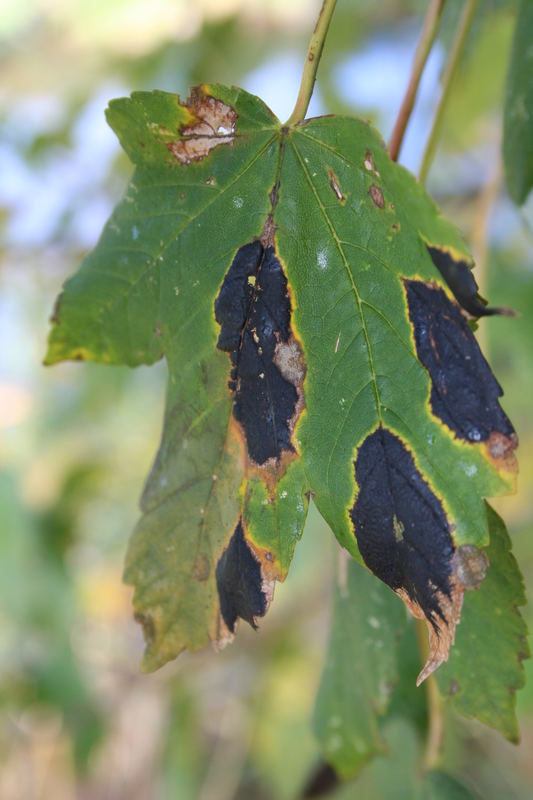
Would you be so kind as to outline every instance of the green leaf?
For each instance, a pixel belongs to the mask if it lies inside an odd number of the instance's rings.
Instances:
[[[386,716],[386,720],[397,718],[410,721],[419,733],[421,738],[425,737],[428,726],[428,716],[427,693],[415,684],[420,668],[420,643],[417,636],[416,620],[409,619],[404,632],[397,645],[397,665],[398,679],[394,687]]]
[[[485,579],[478,591],[466,593],[460,626],[457,630],[456,642],[447,664],[443,665],[437,676],[442,692],[448,696],[459,711],[468,717],[474,717],[503,734],[509,741],[518,742],[519,736],[515,712],[516,701],[515,692],[524,686],[525,676],[522,661],[530,656],[527,640],[527,626],[518,608],[526,603],[523,580],[517,563],[511,551],[511,541],[503,522],[493,509],[486,504],[491,540],[486,552],[490,565]]]
[[[513,200],[520,205],[524,203],[533,185],[533,82],[531,78],[533,71],[533,4],[528,0],[521,0],[518,11],[508,74],[504,112],[503,135],[503,153],[508,189]]]
[[[135,587],[134,606],[147,638],[145,668],[154,670],[186,648],[196,649],[211,641],[218,647],[232,639],[239,617],[255,626],[268,609],[276,580],[284,580],[304,523],[310,494],[342,545],[396,592],[415,615],[426,619],[431,640],[430,657],[421,679],[447,658],[465,589],[463,563],[489,542],[482,498],[514,487],[516,435],[498,400],[502,391],[482,356],[464,313],[493,313],[478,296],[470,257],[460,236],[410,174],[389,159],[379,135],[362,120],[327,116],[284,128],[260,100],[239,89],[201,85],[183,103],[176,94],[140,93],[111,103],[107,118],[137,168],[123,200],[116,208],[95,249],[66,284],[55,311],[46,363],[82,358],[135,365],[166,357],[169,377],[163,439],[141,501],[143,514],[129,546],[124,579]],[[474,583],[482,579],[482,556]]]
[[[433,770],[426,774],[423,781],[421,793],[421,800],[473,800],[474,796],[467,787],[466,787],[455,778],[447,773],[440,770]]]
[[[363,800],[418,800],[420,796],[419,765],[420,745],[416,732],[410,724],[404,720],[393,720],[384,725],[383,734],[387,747],[386,757],[379,757],[362,772],[355,781],[344,785],[335,795],[335,800],[350,800],[354,797]]]
[[[385,752],[386,748],[379,731],[379,717],[385,713],[397,676],[396,654],[398,639],[405,625],[405,614],[401,605],[389,590],[353,561],[349,562],[341,556],[332,619],[332,626],[323,676],[317,698],[314,719],[315,732],[321,744],[325,758],[343,778],[354,777],[365,763],[377,754]]]

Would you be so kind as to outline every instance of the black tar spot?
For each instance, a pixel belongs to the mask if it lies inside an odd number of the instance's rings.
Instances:
[[[412,457],[400,439],[387,429],[379,428],[366,438],[359,449],[355,465],[355,476],[359,489],[356,501],[350,513],[359,549],[366,564],[371,571],[394,590],[403,588],[412,600],[416,602],[434,625],[437,615],[443,617],[435,591],[450,595],[451,560],[454,550],[447,520],[441,504],[419,472]]]
[[[433,413],[447,425],[460,438],[475,442],[487,440],[494,431],[508,437],[515,432],[511,423],[499,404],[499,398],[503,393],[480,349],[467,321],[456,304],[450,301],[442,289],[417,281],[405,280],[410,319],[413,326],[418,357],[428,371],[432,382],[430,401]]]
[[[255,629],[255,617],[264,615],[266,611],[266,599],[262,589],[261,568],[245,540],[241,520],[237,526],[227,547],[220,558],[216,568],[216,579],[222,617],[229,630],[233,633],[238,616],[244,619]]]
[[[488,307],[485,300],[478,293],[478,287],[468,262],[461,260],[454,260],[448,252],[436,247],[426,246],[433,262],[447,283],[460,305],[470,314],[475,317],[487,316],[502,313],[501,309]]]
[[[283,376],[274,359],[277,342],[287,343],[290,337],[291,308],[285,275],[272,247],[264,248],[258,240],[240,248],[227,274],[215,303],[215,317],[221,328],[217,347],[230,354],[232,367],[229,385],[234,394],[233,414],[242,425],[245,433],[249,455],[258,464],[263,464],[271,457],[279,458],[284,450],[293,452],[289,423],[295,411],[298,395],[295,386]]]

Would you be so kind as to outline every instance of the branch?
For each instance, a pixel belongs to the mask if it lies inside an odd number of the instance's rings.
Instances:
[[[426,745],[423,763],[423,770],[428,771],[434,768],[438,763],[443,737],[444,730],[442,710],[442,701],[435,675],[431,674],[425,680],[425,687],[427,699],[428,725],[426,740]],[[425,621],[417,619],[415,623],[420,652],[423,665],[426,661],[428,652],[427,630]]]
[[[318,68],[329,26],[336,4],[336,0],[323,0],[323,4],[311,39],[303,71],[299,92],[293,112],[285,124],[287,126],[295,125],[305,117],[312,94]]]
[[[389,146],[389,154],[392,161],[397,161],[409,119],[413,108],[421,78],[430,52],[434,42],[442,13],[446,0],[431,0],[425,18],[415,54],[409,82],[391,135]]]
[[[478,4],[478,0],[467,0],[462,14],[442,80],[442,91],[440,100],[434,117],[432,126],[423,157],[419,173],[419,182],[424,184],[434,157],[437,144],[440,135],[444,113],[451,89],[464,48]]]

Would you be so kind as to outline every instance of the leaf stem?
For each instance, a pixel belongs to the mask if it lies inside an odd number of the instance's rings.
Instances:
[[[434,42],[442,13],[446,0],[431,0],[424,21],[414,58],[408,85],[394,125],[389,144],[389,154],[393,162],[397,160],[411,113],[413,108],[421,78],[430,52]]]
[[[475,274],[480,293],[483,297],[487,288],[487,258],[489,247],[489,222],[491,213],[500,191],[503,174],[502,175],[501,147],[499,147],[489,179],[479,192],[474,205],[474,214],[469,238],[475,265]],[[488,358],[488,330],[486,325],[479,325],[476,333],[476,337],[486,358]]]
[[[444,730],[444,724],[442,710],[442,701],[435,675],[431,673],[424,682],[427,700],[428,724],[425,750],[422,767],[424,771],[429,771],[437,766],[442,745]],[[428,647],[427,629],[425,621],[416,619],[415,624],[419,648],[423,664],[427,661]]]
[[[323,0],[323,2],[310,43],[303,70],[299,92],[294,109],[284,126],[293,126],[305,118],[313,90],[317,72],[329,26],[336,4],[337,0]]]
[[[424,184],[433,160],[441,130],[445,110],[464,48],[478,5],[478,0],[467,0],[457,30],[442,80],[442,93],[434,117],[429,137],[427,142],[418,176],[420,183]]]

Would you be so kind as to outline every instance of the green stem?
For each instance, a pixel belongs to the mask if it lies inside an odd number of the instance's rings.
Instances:
[[[298,96],[292,114],[284,125],[292,126],[304,119],[306,114],[313,90],[317,72],[329,26],[336,4],[336,0],[323,0],[323,4],[319,14],[311,40],[305,62]]]
[[[413,108],[423,71],[435,39],[442,13],[446,0],[431,0],[424,21],[414,58],[408,85],[390,138],[389,149],[390,158],[395,162],[398,158],[409,119]]]
[[[424,682],[427,700],[428,722],[425,752],[422,767],[423,771],[428,771],[436,767],[439,760],[444,731],[444,726],[442,708],[442,701],[435,675],[431,673]],[[415,620],[416,631],[422,663],[425,664],[428,654],[428,646],[427,627],[424,620]]]
[[[451,89],[464,48],[477,8],[478,0],[467,0],[459,24],[442,80],[442,91],[439,103],[434,117],[432,126],[423,157],[419,173],[419,181],[424,185],[433,160],[441,130],[445,110]]]

